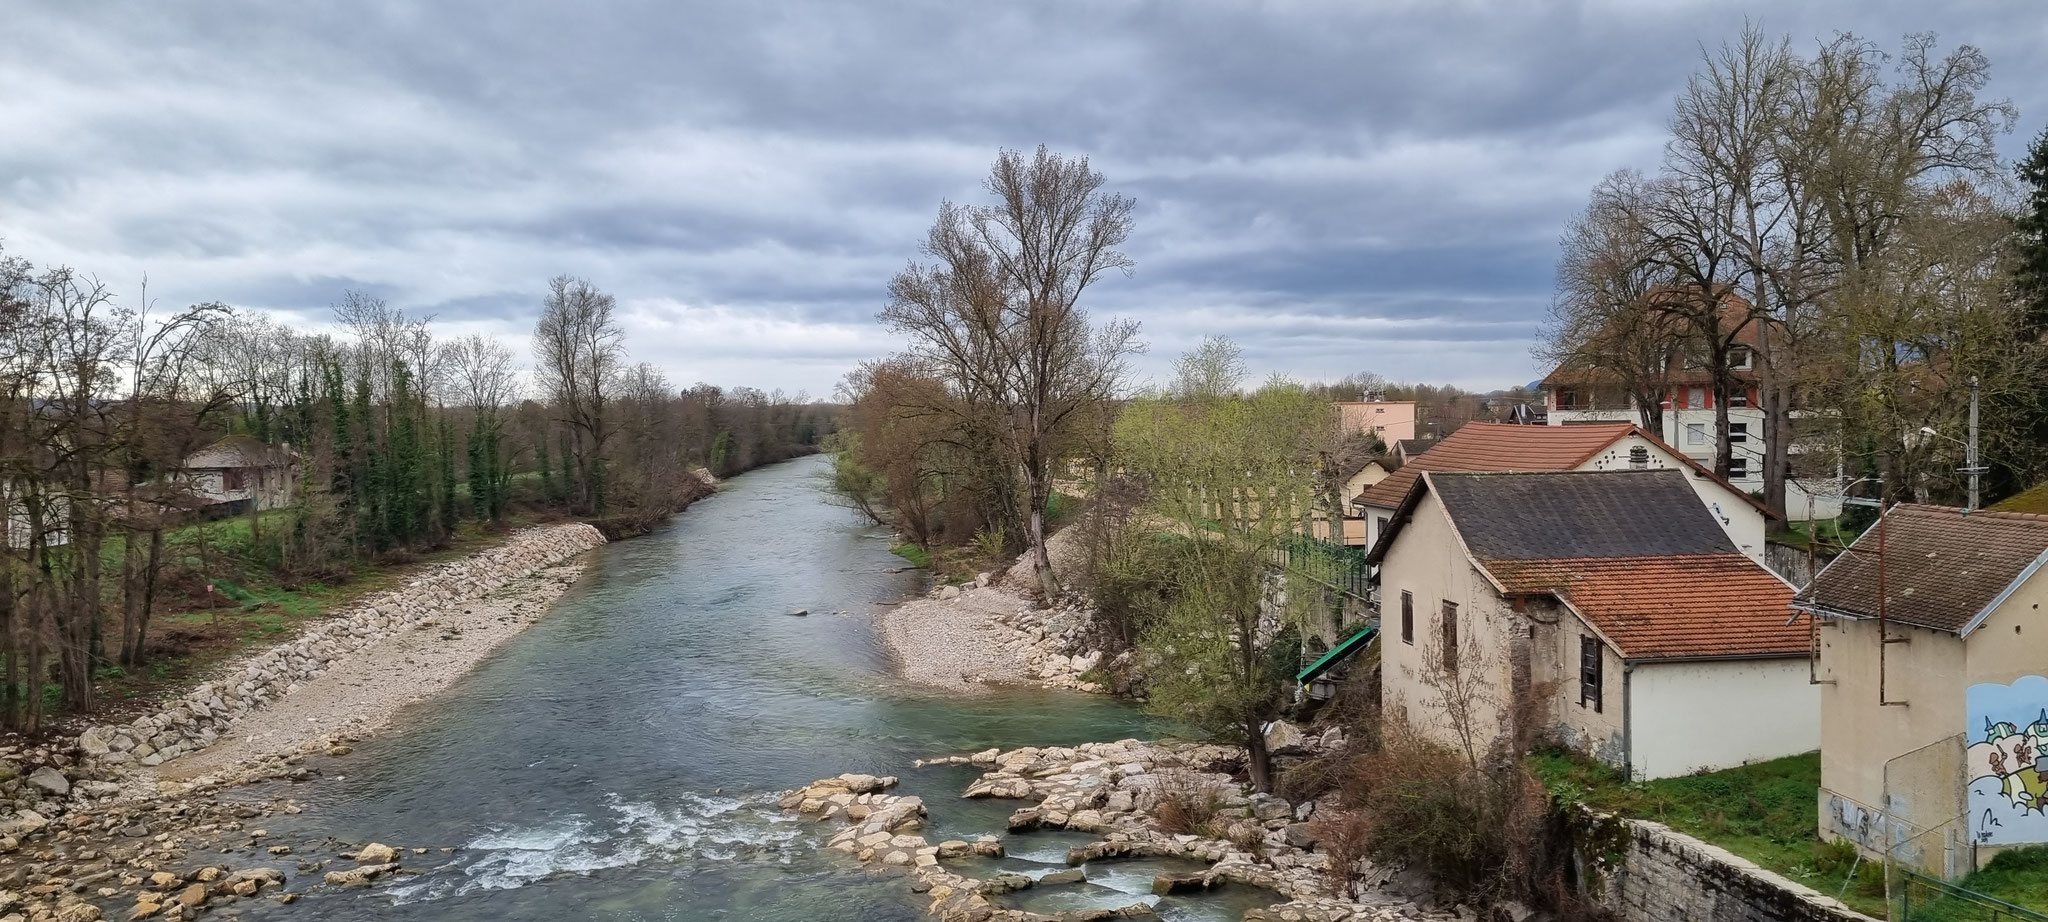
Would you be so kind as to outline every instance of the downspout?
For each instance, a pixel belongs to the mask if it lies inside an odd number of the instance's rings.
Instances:
[[[1624,777],[1628,780],[1635,780],[1634,775],[1632,735],[1633,709],[1631,682],[1634,665],[1633,661],[1623,660],[1623,709],[1622,744]]]

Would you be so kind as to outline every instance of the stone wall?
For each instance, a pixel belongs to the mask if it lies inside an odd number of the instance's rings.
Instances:
[[[1761,867],[1727,851],[1653,822],[1626,821],[1619,866],[1609,870],[1602,885],[1591,895],[1625,922],[1875,922],[1828,896]]]
[[[159,711],[126,724],[91,727],[80,736],[79,745],[88,759],[104,766],[154,766],[214,743],[237,718],[321,675],[337,658],[403,631],[453,606],[489,595],[509,583],[605,543],[603,535],[586,523],[535,527],[516,532],[500,547],[435,567],[398,588],[370,596],[353,607],[310,625],[299,637],[225,667],[216,679],[205,682]]]

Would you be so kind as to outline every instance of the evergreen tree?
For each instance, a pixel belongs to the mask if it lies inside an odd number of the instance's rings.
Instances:
[[[456,478],[453,437],[445,411],[438,415],[437,427],[438,432],[439,490],[439,528],[444,536],[454,533],[458,513],[455,494]]]
[[[355,422],[351,460],[353,492],[355,500],[358,542],[365,550],[381,550],[389,546],[390,540],[385,530],[383,471],[371,407],[371,387],[367,369],[359,369],[355,387],[353,415]]]
[[[2023,333],[2035,350],[2048,349],[2048,130],[2042,132],[2016,167],[2021,194],[2015,225],[2014,256],[2014,293],[2019,303]],[[1995,497],[2030,487],[2029,479],[2041,475],[2040,457],[2048,447],[2048,388],[2029,388],[2007,398],[2005,411],[2011,413],[2019,443],[2004,452],[1995,451],[1989,494]]]
[[[542,502],[552,503],[556,494],[556,485],[550,462],[550,452],[546,433],[544,429],[535,441],[535,447]]]
[[[2018,238],[2017,247],[2016,286],[2025,311],[2028,332],[2038,338],[2048,331],[2048,129],[2045,129],[2016,167],[2023,197],[2017,221]]]
[[[402,362],[392,362],[392,393],[388,408],[387,449],[385,456],[385,532],[392,544],[411,544],[424,530],[427,509],[422,489],[423,454],[410,373]]]
[[[486,430],[483,413],[479,412],[475,415],[467,446],[468,483],[472,517],[480,519],[496,519],[493,492],[495,482],[491,462],[486,453]]]
[[[576,479],[582,473],[572,460],[575,456],[572,446],[570,433],[565,431],[559,436],[558,456],[563,462],[557,484],[560,492],[553,498],[556,503],[566,505],[571,502],[571,498],[581,494]]]

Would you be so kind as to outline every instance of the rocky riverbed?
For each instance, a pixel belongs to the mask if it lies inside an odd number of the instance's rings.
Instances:
[[[287,794],[248,800],[235,789],[262,780],[304,781],[312,775],[303,758],[314,753],[338,754],[385,726],[400,710],[454,681],[547,611],[582,570],[565,562],[605,540],[588,524],[523,529],[496,548],[432,568],[395,590],[376,595],[313,626],[298,637],[229,665],[176,702],[127,724],[89,728],[75,742],[0,753],[0,922],[82,922],[102,918],[103,907],[121,907],[119,918],[190,918],[219,905],[259,895],[290,901],[289,882],[354,887],[404,871],[399,849],[339,842],[283,843],[269,838],[264,819],[301,809]]]
[[[929,760],[920,765],[970,764],[987,770],[961,794],[966,798],[1008,798],[1026,803],[1010,815],[1006,831],[1015,837],[1048,828],[1079,831],[1100,837],[1067,853],[1074,870],[1035,878],[1014,873],[976,874],[975,859],[1001,855],[1006,841],[992,835],[932,843],[922,833],[928,811],[920,798],[890,794],[898,779],[850,774],[822,780],[783,795],[781,807],[818,821],[843,826],[826,844],[875,869],[902,869],[912,890],[927,896],[930,914],[944,922],[1062,922],[1155,916],[1150,903],[1047,914],[1010,907],[1003,896],[1025,889],[1080,884],[1087,879],[1081,865],[1123,859],[1169,857],[1201,862],[1206,871],[1160,875],[1153,884],[1157,895],[1231,887],[1259,888],[1274,893],[1273,905],[1246,913],[1244,919],[1290,922],[1385,922],[1456,919],[1454,914],[1428,911],[1382,890],[1361,901],[1329,892],[1326,854],[1317,850],[1311,820],[1315,803],[1292,804],[1273,795],[1249,794],[1231,779],[1244,754],[1234,747],[1127,740],[1109,743],[982,752]],[[1162,828],[1162,803],[1198,800],[1212,813],[1195,832],[1175,832]]]

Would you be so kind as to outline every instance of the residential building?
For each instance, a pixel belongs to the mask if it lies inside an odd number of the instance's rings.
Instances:
[[[1807,632],[1786,617],[1793,587],[1739,551],[1724,526],[1706,510],[1686,470],[1513,473],[1419,472],[1367,559],[1380,567],[1383,711],[1440,742],[1481,757],[1503,735],[1556,741],[1644,779],[1682,775],[1813,750],[1819,742],[1817,689],[1808,683]]]
[[[1794,603],[1812,625],[1822,714],[1820,832],[1825,838],[1850,840],[1871,856],[1886,856],[1948,877],[1968,872],[2005,846],[2048,842],[2048,626],[2041,607],[2048,602],[2048,516],[1906,504],[1895,506],[1816,576]]]
[[[1656,420],[1656,436],[1694,461],[1712,469],[1720,444],[1714,375],[1697,356],[1675,348],[1667,351],[1658,379],[1641,384],[1657,391],[1657,404],[1647,416]],[[1750,319],[1748,302],[1730,294],[1721,314],[1726,327],[1742,324],[1730,352],[1730,372],[1736,384],[1728,397],[1729,482],[1745,492],[1762,491],[1765,427],[1757,376],[1758,326]],[[1642,423],[1646,417],[1639,402],[1612,372],[1566,364],[1555,368],[1539,383],[1547,425],[1566,426],[1605,422]],[[1841,515],[1841,471],[1830,469],[1787,480],[1786,515],[1793,519],[1830,519]],[[1796,442],[1787,449],[1794,455],[1805,455],[1805,446]],[[1794,419],[1807,415],[1794,410]]]
[[[1630,423],[1618,422],[1561,427],[1473,422],[1463,426],[1352,499],[1355,514],[1365,521],[1367,546],[1377,541],[1380,531],[1423,471],[1531,471],[1684,470],[1703,507],[1722,525],[1740,552],[1762,562],[1769,512],[1755,499],[1661,440]]]
[[[1383,443],[1390,445],[1398,441],[1416,438],[1417,415],[1416,404],[1411,401],[1360,400],[1336,402],[1340,430],[1345,433],[1370,433],[1379,437]]]
[[[193,500],[204,510],[216,514],[236,514],[248,511],[252,503],[259,510],[278,508],[290,504],[299,470],[299,458],[286,447],[277,447],[246,436],[228,436],[186,456],[174,478],[192,493]]]

